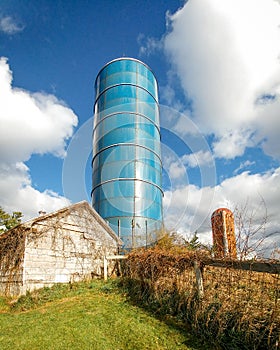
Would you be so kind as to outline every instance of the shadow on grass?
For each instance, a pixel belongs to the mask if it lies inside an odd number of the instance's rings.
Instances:
[[[181,321],[179,317],[176,317],[169,314],[164,313],[160,311],[158,305],[150,305],[144,302],[136,297],[131,296],[127,287],[122,279],[116,279],[108,282],[108,285],[104,285],[103,290],[108,293],[112,292],[116,292],[121,293],[126,296],[126,302],[129,304],[142,309],[150,316],[155,318],[164,323],[169,327],[181,333],[185,339],[182,344],[186,345],[188,347],[193,350],[218,350],[222,349],[207,342],[203,339],[198,338],[199,336],[192,331],[191,325]]]

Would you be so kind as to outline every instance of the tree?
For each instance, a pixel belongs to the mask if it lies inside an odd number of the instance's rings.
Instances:
[[[240,259],[246,259],[256,257],[260,258],[263,254],[262,249],[266,236],[266,228],[268,217],[266,205],[264,200],[261,196],[261,203],[253,205],[247,202],[242,206],[236,206],[234,210],[234,217],[236,233],[236,237],[237,251]]]
[[[196,250],[202,247],[202,245],[199,240],[199,238],[197,234],[197,232],[196,230],[193,236],[187,243],[188,246],[190,250]]]
[[[169,232],[168,230],[164,229],[160,231],[159,239],[158,237],[157,242],[157,246],[163,248],[169,249],[176,248],[180,248],[184,250],[205,250],[209,251],[209,247],[208,247],[200,242],[199,239],[197,231],[188,238],[186,238],[181,234],[177,233],[179,232],[173,231]]]
[[[0,207],[0,234],[16,226],[21,223],[21,219],[23,215],[21,212],[15,211],[10,215],[10,214],[4,211],[2,207]]]

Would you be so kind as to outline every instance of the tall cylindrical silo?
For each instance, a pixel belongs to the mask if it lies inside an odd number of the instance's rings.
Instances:
[[[225,208],[219,208],[212,213],[211,219],[213,240],[214,254],[215,258],[224,258],[229,257],[235,259],[237,258],[236,244],[234,222],[234,215],[229,209]]]
[[[160,146],[160,137],[158,92],[156,79],[150,68],[141,61],[130,58],[119,58],[108,63],[102,68],[96,78],[95,87],[96,92],[94,110],[93,149],[92,205],[95,209],[110,225],[123,241],[125,248],[137,247],[151,244],[156,239],[156,233],[162,226],[162,198],[163,194],[161,186],[162,168]]]

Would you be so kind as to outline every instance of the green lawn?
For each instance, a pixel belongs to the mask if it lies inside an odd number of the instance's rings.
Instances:
[[[0,349],[42,350],[53,349],[57,350],[64,349],[122,350],[165,349],[203,349],[192,336],[178,327],[172,326],[155,318],[147,312],[140,308],[129,303],[124,295],[119,291],[114,282],[95,281],[89,284],[81,283],[73,286],[65,285],[58,285],[50,289],[44,289],[21,298],[14,304],[4,299],[0,300]]]

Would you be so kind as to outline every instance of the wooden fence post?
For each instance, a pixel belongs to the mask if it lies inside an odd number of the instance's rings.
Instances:
[[[197,286],[198,294],[199,299],[202,299],[204,296],[203,280],[202,275],[201,269],[198,262],[195,259],[194,264],[194,269],[196,278],[196,282]]]
[[[103,270],[104,277],[104,281],[107,281],[108,275],[108,264],[106,256],[105,255],[103,260],[104,262],[103,266],[104,266],[103,268],[104,272]]]
[[[124,255],[113,255],[111,256],[107,255],[109,256],[104,256],[103,261],[103,266],[104,272],[103,270],[104,281],[107,281],[108,277],[108,260],[116,260],[125,259],[128,257]]]

